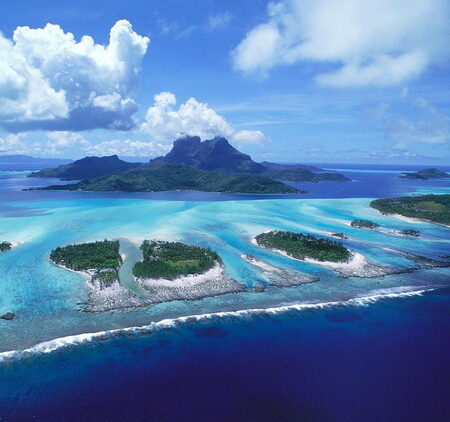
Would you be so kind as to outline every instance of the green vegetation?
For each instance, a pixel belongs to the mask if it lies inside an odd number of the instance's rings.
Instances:
[[[122,260],[119,251],[119,241],[104,240],[91,243],[87,243],[74,245],[70,245],[63,247],[58,247],[50,252],[50,260],[54,263],[76,271],[88,271],[93,272],[92,277],[92,281],[99,281],[102,286],[106,286],[111,284],[119,279],[118,273]]]
[[[178,164],[159,162],[123,172],[104,176],[88,180],[84,180],[75,184],[55,186],[51,186],[41,189],[54,190],[108,191],[137,192],[187,190],[194,190],[212,192],[246,193],[261,194],[294,193],[301,193],[298,189],[267,177],[254,174],[228,174],[198,169]]]
[[[348,181],[348,178],[338,173],[326,173],[321,169],[313,166],[303,165],[288,165],[268,162],[258,163],[253,160],[250,156],[239,151],[230,144],[226,138],[219,137],[201,142],[199,136],[186,136],[175,141],[172,149],[166,156],[155,159],[154,161],[180,164],[200,169],[220,172],[221,173],[233,174],[242,173],[264,176],[280,181],[303,182],[336,181]]]
[[[403,173],[400,177],[400,178],[407,179],[419,179],[424,180],[436,178],[449,178],[450,176],[449,174],[443,171],[439,170],[435,168],[428,168],[430,169],[425,169],[412,173]]]
[[[301,259],[310,258],[321,261],[344,262],[348,261],[352,253],[339,242],[300,233],[296,233],[285,231],[271,231],[271,232],[259,234],[256,238],[257,244],[266,248],[280,250],[285,252],[290,256],[294,258]]]
[[[420,231],[413,229],[403,229],[405,230],[400,230],[400,233],[405,236],[419,237],[420,235]]]
[[[43,169],[39,171],[31,173],[28,177],[48,177],[59,178],[65,180],[83,180],[103,176],[108,174],[120,172],[128,170],[137,167],[142,163],[129,163],[121,160],[115,155],[111,156],[101,157],[86,157],[68,164],[62,165],[56,168],[51,168]]]
[[[343,239],[348,239],[348,237],[343,234],[345,233],[339,232],[337,233],[332,233],[331,236]]]
[[[0,252],[4,252],[10,250],[12,248],[12,244],[10,242],[4,241],[0,241]]]
[[[133,274],[139,278],[157,278],[174,279],[180,276],[192,274],[200,274],[212,268],[217,262],[221,262],[219,255],[215,252],[209,249],[189,245],[179,242],[153,241],[145,240],[140,247],[143,253],[143,261],[136,263],[133,269]]]
[[[379,227],[379,224],[368,220],[360,219],[356,219],[351,222],[351,226],[357,228],[363,228],[370,229],[374,229]]]
[[[343,175],[338,173],[324,172],[317,173],[307,170],[300,168],[289,168],[290,166],[286,164],[285,169],[275,168],[269,168],[261,174],[279,180],[295,182],[308,182],[315,183],[323,181],[350,181],[350,179]]]
[[[450,225],[450,194],[439,195],[430,194],[411,197],[404,197],[385,199],[380,199],[372,201],[370,206],[385,214],[397,214],[408,217],[419,218],[442,224]]]

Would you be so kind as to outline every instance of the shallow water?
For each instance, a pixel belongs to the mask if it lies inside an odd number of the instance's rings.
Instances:
[[[341,231],[349,237],[344,244],[376,264],[411,270],[418,265],[403,255],[409,253],[439,260],[450,253],[450,229],[425,222],[410,222],[391,216],[383,216],[368,206],[372,198],[406,194],[449,192],[449,181],[406,181],[398,179],[397,170],[352,169],[347,174],[354,182],[309,184],[307,195],[263,196],[171,192],[140,194],[22,191],[29,187],[55,182],[26,178],[26,172],[1,172],[0,177],[0,239],[21,243],[14,250],[0,255],[0,314],[11,311],[17,314],[12,321],[0,321],[0,352],[18,350],[12,354],[3,353],[0,401],[19,400],[14,408],[8,407],[3,420],[14,420],[36,414],[43,420],[77,420],[76,413],[66,413],[65,400],[81,400],[80,414],[85,418],[91,408],[100,413],[101,405],[116,395],[130,416],[157,411],[162,420],[176,420],[170,409],[156,403],[168,400],[171,383],[186,398],[173,407],[180,413],[202,409],[214,390],[223,402],[224,420],[232,420],[236,412],[248,416],[239,420],[260,420],[253,413],[267,401],[268,414],[290,408],[294,415],[313,415],[318,420],[361,420],[362,406],[334,391],[330,405],[326,406],[323,400],[341,381],[345,387],[342,392],[362,388],[358,383],[343,381],[346,370],[364,378],[364,364],[359,360],[375,358],[359,340],[361,334],[372,346],[383,336],[378,324],[400,336],[403,325],[418,322],[412,309],[415,304],[434,313],[433,303],[439,303],[434,342],[440,335],[442,326],[449,327],[448,313],[442,312],[444,302],[427,292],[448,287],[450,283],[450,268],[421,268],[409,273],[376,278],[343,278],[330,269],[293,260],[255,246],[250,239],[267,229],[285,229],[320,235]],[[173,302],[147,307],[92,313],[79,311],[88,299],[89,289],[83,277],[52,265],[48,260],[49,251],[56,246],[105,238],[128,239],[136,243],[143,239],[181,240],[215,249],[222,256],[228,275],[249,287],[250,291],[191,302]],[[250,289],[257,282],[268,283],[263,273],[242,259],[243,254],[252,255],[275,266],[319,277],[319,282],[288,288],[269,287],[262,294]],[[273,395],[262,379],[274,360],[289,361],[298,371],[298,379],[289,376],[285,386],[275,375],[276,370],[291,374],[284,364],[274,365],[268,376],[275,382]],[[226,388],[220,393],[217,385],[208,392],[206,385],[216,363],[227,371]],[[314,371],[328,359],[327,344],[340,356],[329,369],[334,374],[330,388],[326,387],[327,371],[323,371],[318,379]],[[353,218],[365,218],[378,222],[384,231],[353,229],[349,224]],[[145,406],[131,385],[144,387],[146,380],[153,391],[163,388]],[[187,391],[190,377],[205,371],[198,388],[205,395],[201,402]],[[391,231],[410,227],[420,230],[420,239],[394,236]],[[392,305],[370,305],[369,310],[351,307],[370,304],[385,297],[401,297]],[[137,258],[133,244],[122,239],[121,249],[130,255],[129,265]],[[345,346],[355,348],[352,358],[358,363],[353,370],[344,352]],[[377,378],[369,367],[369,377],[379,389],[387,376]],[[102,332],[106,330],[120,330],[99,336],[109,340],[104,343],[94,336],[79,334]],[[380,389],[374,407],[380,410],[387,400]],[[77,376],[72,373],[73,359],[84,361]],[[112,376],[121,378],[130,391],[125,394]],[[25,373],[30,375],[22,387],[14,384],[14,377],[22,380]],[[90,394],[99,395],[100,407],[90,402]],[[68,336],[76,336],[42,345],[33,349],[36,344]],[[424,339],[413,337],[403,340],[418,342],[425,349]],[[389,345],[382,343],[380,353],[392,352]],[[424,292],[425,296],[403,299],[415,292]],[[317,345],[322,354],[313,360],[313,350]],[[99,380],[90,387],[84,381],[93,377]],[[253,382],[231,393],[232,386]],[[212,361],[200,365],[207,351]],[[398,354],[407,351],[407,343],[401,343]],[[205,317],[183,319],[184,315],[206,315]],[[387,368],[378,362],[386,371],[394,365],[397,354]],[[240,399],[238,409],[228,400]],[[44,409],[50,402],[53,410],[47,414]],[[297,361],[296,356],[306,350],[306,356]],[[181,364],[185,366],[186,372],[176,373]],[[292,334],[298,331],[309,334],[305,337]],[[342,331],[341,322],[353,329]],[[389,327],[389,317],[399,322]],[[148,327],[121,331],[123,327]],[[150,324],[162,320],[168,321],[155,326]],[[80,347],[64,347],[71,344],[84,344]],[[100,379],[112,368],[110,377]],[[197,352],[185,356],[189,348]],[[41,354],[51,349],[57,354]],[[104,420],[114,420],[109,412]],[[24,348],[32,348],[30,352],[20,353]],[[334,411],[341,412],[339,417],[333,418]],[[266,387],[255,389],[256,382]],[[150,337],[139,338],[146,331]],[[419,317],[422,325],[425,310]],[[432,380],[423,375],[431,386]],[[368,313],[374,317],[361,318]],[[307,386],[298,381],[304,378]]]
[[[6,192],[1,203],[0,238],[21,244],[11,251],[0,255],[2,294],[0,298],[0,313],[11,311],[17,315],[13,321],[2,324],[0,351],[29,347],[39,342],[62,336],[145,324],[152,321],[192,314],[279,306],[288,303],[315,303],[345,300],[360,296],[366,296],[379,289],[417,289],[448,285],[449,268],[420,269],[414,272],[375,279],[359,278],[342,279],[336,272],[324,267],[296,261],[262,249],[251,243],[253,237],[264,230],[279,229],[299,231],[326,236],[332,232],[342,232],[350,238],[344,243],[354,251],[362,254],[375,264],[409,269],[417,265],[398,252],[411,253],[437,259],[449,254],[450,244],[448,228],[424,222],[409,223],[395,217],[384,216],[369,207],[370,197],[329,199],[321,197],[324,188],[332,184],[310,184],[311,196],[316,192],[319,198],[272,199],[268,197],[236,200],[236,195],[205,194],[198,192],[171,192],[155,194],[136,194],[20,191],[24,185],[43,184],[42,180],[26,178],[26,173],[14,171],[8,179],[8,172],[3,172],[5,183],[0,182]],[[246,292],[192,302],[176,302],[144,308],[92,314],[80,312],[81,305],[88,299],[89,290],[84,277],[52,265],[48,260],[49,251],[59,245],[104,239],[105,238],[130,239],[136,243],[146,238],[183,241],[213,248],[220,254],[231,277],[250,288],[257,282],[268,282],[262,272],[242,259],[243,254],[253,255],[269,264],[319,277],[319,282],[286,289],[269,288],[265,293]],[[365,194],[373,193],[373,183],[366,178],[378,178],[379,183],[391,180],[391,188],[398,192],[399,182],[405,193],[413,193],[419,187],[424,189],[423,180],[416,185],[400,180],[395,173],[368,173],[351,173],[356,182],[342,183],[348,190],[352,183],[367,187]],[[365,218],[378,222],[385,232],[354,229],[348,225],[353,218]],[[394,236],[388,231],[412,226],[421,231],[422,237],[418,239]],[[428,191],[442,189],[442,181],[428,181]],[[133,251],[133,245],[122,239],[122,247]],[[139,295],[139,289],[129,279],[130,289]]]

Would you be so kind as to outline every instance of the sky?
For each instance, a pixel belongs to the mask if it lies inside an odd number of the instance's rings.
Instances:
[[[33,2],[16,0],[0,4],[0,154],[26,154],[44,157],[79,158],[88,155],[112,155],[148,158],[166,154],[174,140],[186,134],[208,139],[223,135],[236,147],[256,159],[283,162],[336,162],[434,164],[450,164],[450,0],[280,0],[271,2],[259,0],[197,0],[193,2],[177,0],[107,0],[40,0]]]

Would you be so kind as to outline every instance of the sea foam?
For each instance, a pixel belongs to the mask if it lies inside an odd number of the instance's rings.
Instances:
[[[300,303],[288,304],[275,307],[246,309],[242,310],[217,312],[191,315],[160,320],[147,325],[109,330],[91,333],[85,333],[62,337],[39,343],[27,349],[0,352],[0,364],[46,354],[65,348],[92,343],[118,337],[148,334],[164,329],[170,329],[188,323],[217,318],[245,318],[263,314],[271,315],[295,311],[299,312],[314,309],[323,309],[341,306],[368,306],[383,299],[419,296],[436,289],[437,287],[400,286],[392,288],[372,290],[368,295],[351,298],[347,300],[311,303]]]

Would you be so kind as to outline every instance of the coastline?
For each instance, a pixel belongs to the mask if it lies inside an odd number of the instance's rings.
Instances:
[[[208,191],[185,189],[162,190],[154,191],[99,191],[95,190],[69,189],[49,189],[38,187],[24,188],[23,191],[50,191],[75,192],[98,193],[114,193],[118,194],[141,193],[159,193],[182,192],[194,192],[210,194],[221,194],[244,195],[265,196],[284,195],[282,196],[301,195],[309,193],[305,190],[298,190],[298,192],[289,192],[267,193],[245,192],[219,191]],[[55,186],[61,186],[60,184]]]
[[[198,300],[203,298],[212,297],[233,293],[237,293],[247,291],[247,287],[243,284],[239,283],[228,276],[225,272],[225,267],[218,261],[214,267],[201,274],[195,274],[178,277],[173,280],[160,278],[158,279],[144,279],[136,278],[136,283],[148,292],[149,296],[145,299],[146,305],[161,303],[179,300]]]
[[[157,304],[180,300],[187,300],[191,301],[233,293],[237,293],[247,291],[247,286],[237,282],[226,275],[224,266],[218,263],[212,268],[204,273],[179,277],[173,280],[167,279],[143,279],[135,278],[136,284],[145,290],[145,297],[139,297],[123,285],[119,279],[104,288],[91,279],[95,275],[94,270],[82,271],[77,271],[55,263],[49,259],[53,265],[83,276],[86,284],[89,289],[89,302],[80,310],[86,312],[103,312],[121,309],[151,306]]]
[[[365,256],[357,252],[350,251],[352,255],[350,260],[343,262],[321,261],[306,257],[303,259],[293,257],[284,251],[276,249],[262,247],[257,243],[256,239],[252,239],[252,243],[259,247],[276,253],[293,260],[320,266],[336,271],[342,278],[348,278],[352,277],[359,278],[376,278],[394,274],[399,274],[411,272],[414,268],[405,269],[379,265],[371,263]]]
[[[319,277],[313,276],[296,271],[283,269],[272,265],[253,256],[249,255],[241,255],[242,258],[250,264],[258,268],[261,273],[270,283],[269,285],[255,286],[256,291],[261,291],[270,286],[279,287],[292,287],[302,285],[319,281]]]
[[[425,223],[438,225],[442,227],[449,228],[450,228],[450,225],[445,224],[426,219],[415,217],[410,217],[404,216],[400,214],[385,214],[385,215],[394,217],[413,224],[421,224]]]
[[[174,279],[156,278],[136,278],[137,283],[145,288],[160,287],[191,287],[203,282],[207,281],[208,279],[215,278],[223,277],[225,269],[223,265],[216,263],[213,267],[203,273],[180,276]]]

